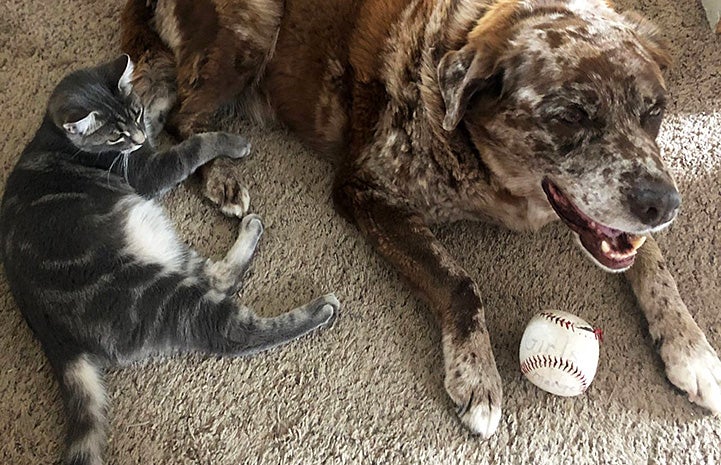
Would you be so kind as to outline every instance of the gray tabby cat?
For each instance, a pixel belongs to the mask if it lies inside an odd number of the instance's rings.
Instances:
[[[224,259],[216,263],[202,258],[179,240],[168,218],[153,199],[188,177],[195,169],[221,154],[240,159],[249,152],[249,144],[241,136],[224,133],[201,133],[163,152],[156,152],[147,140],[144,120],[152,121],[163,115],[146,115],[131,86],[133,63],[125,55],[110,63],[71,73],[60,82],[50,99],[45,118],[8,179],[0,211],[0,254],[12,293],[29,326],[40,341],[59,381],[67,414],[67,445],[65,464],[92,465],[102,464],[101,453],[105,443],[106,399],[101,372],[104,367],[121,365],[152,355],[190,352],[235,356],[251,354],[282,344],[329,322],[340,305],[332,293],[275,318],[261,318],[235,302],[234,295],[263,230],[260,219],[254,215],[244,217],[238,238]]]

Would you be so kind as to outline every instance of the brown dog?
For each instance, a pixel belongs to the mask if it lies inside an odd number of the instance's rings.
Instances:
[[[598,264],[609,271],[625,271],[637,296],[672,383],[688,393],[690,399],[717,414],[721,409],[721,363],[682,301],[651,232],[666,226],[675,218],[681,199],[654,143],[663,115],[665,86],[661,72],[670,58],[655,28],[635,14],[618,14],[603,0],[243,0],[130,0],[125,10],[123,47],[138,63],[137,85],[159,112],[167,110],[177,81],[179,108],[174,117],[181,136],[205,130],[217,106],[234,99],[243,102],[249,117],[276,116],[316,150],[337,154],[341,161],[335,184],[335,205],[429,302],[440,321],[445,365],[445,387],[466,427],[486,437],[496,430],[500,417],[502,390],[484,319],[480,289],[428,229],[432,223],[474,219],[497,222],[515,230],[534,230],[559,217],[574,231],[583,250]],[[232,177],[222,176],[209,178],[205,192],[229,213],[246,207]]]

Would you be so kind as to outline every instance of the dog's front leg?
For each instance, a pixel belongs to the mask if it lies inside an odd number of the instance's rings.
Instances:
[[[703,332],[696,323],[679,295],[677,287],[655,240],[650,237],[640,249],[634,265],[626,273],[648,322],[650,334],[655,342],[666,369],[667,377],[675,386],[688,393],[690,400],[710,410],[715,414],[721,413],[721,364],[715,351],[708,342]]]
[[[441,326],[445,369],[445,388],[456,407],[460,419],[471,431],[487,438],[497,429],[501,413],[502,388],[491,347],[478,287],[438,241],[423,220],[408,207],[393,202],[389,196],[371,188],[351,183],[336,187],[335,199],[339,208],[351,218],[370,242],[383,257],[397,268],[416,290],[425,297],[437,315]]]

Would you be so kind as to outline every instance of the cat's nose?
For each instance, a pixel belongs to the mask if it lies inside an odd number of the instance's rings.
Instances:
[[[144,133],[139,130],[137,130],[132,132],[131,136],[131,140],[134,144],[141,145],[146,141],[146,137]]]

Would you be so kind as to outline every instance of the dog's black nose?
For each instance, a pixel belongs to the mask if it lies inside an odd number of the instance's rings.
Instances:
[[[674,186],[667,182],[657,181],[640,181],[633,189],[628,196],[631,211],[641,222],[650,227],[655,227],[666,223],[674,218],[678,210],[681,203],[680,195]]]

